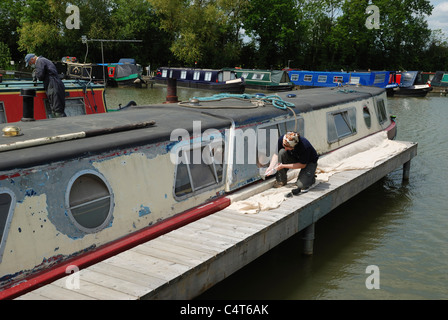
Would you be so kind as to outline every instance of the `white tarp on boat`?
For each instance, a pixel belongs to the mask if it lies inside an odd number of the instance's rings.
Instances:
[[[329,178],[334,174],[345,171],[354,170],[365,170],[370,169],[380,162],[392,157],[397,154],[406,149],[406,144],[396,141],[387,139],[387,133],[383,131],[366,138],[359,142],[353,143],[330,153],[324,156],[320,157],[316,172],[317,176],[316,183],[329,181]],[[229,206],[229,209],[237,210],[243,213],[257,213],[261,211],[271,210],[279,207],[285,199],[285,194],[291,191],[291,182],[287,186],[277,189],[272,188],[243,200],[237,201]],[[294,175],[294,183],[297,175]],[[293,183],[292,188],[296,185]]]

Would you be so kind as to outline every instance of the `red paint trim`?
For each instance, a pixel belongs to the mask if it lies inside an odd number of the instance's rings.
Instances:
[[[75,265],[80,269],[85,268],[89,266],[111,257],[138,245],[202,218],[221,210],[230,205],[230,199],[223,197],[218,199],[184,212],[161,222],[106,245],[103,246],[94,251],[73,259],[24,281],[10,288],[0,291],[0,300],[8,299],[12,299],[50,283],[69,274],[66,273],[67,267]]]

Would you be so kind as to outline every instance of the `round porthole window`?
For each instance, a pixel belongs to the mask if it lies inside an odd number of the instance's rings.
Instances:
[[[112,216],[113,200],[113,195],[110,187],[107,183],[104,177],[97,172],[92,170],[85,170],[72,177],[69,184],[66,196],[66,203],[70,218],[79,229],[89,233],[97,232],[107,226]]]

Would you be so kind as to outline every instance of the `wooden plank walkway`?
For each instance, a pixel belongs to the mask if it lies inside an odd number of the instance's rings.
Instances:
[[[309,227],[314,227],[314,223],[335,208],[399,167],[403,166],[404,179],[408,175],[410,160],[417,154],[417,143],[401,142],[407,145],[405,150],[369,170],[355,170],[338,173],[332,176],[328,182],[321,182],[309,192],[295,197],[286,199],[279,208],[254,214],[245,214],[227,208],[112,257],[64,278],[60,279],[17,298],[22,300],[35,299],[71,299],[91,299],[95,300],[108,299],[192,299],[254,260],[294,234]],[[245,195],[233,195],[234,199],[242,198],[270,188],[272,180],[244,190]],[[79,288],[72,285],[79,279]]]

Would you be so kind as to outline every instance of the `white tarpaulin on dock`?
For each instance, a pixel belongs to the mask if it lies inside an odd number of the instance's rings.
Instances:
[[[341,148],[319,158],[318,165],[316,172],[317,176],[317,183],[329,181],[329,178],[334,174],[345,171],[354,170],[365,170],[370,169],[380,162],[392,157],[406,149],[406,145],[398,141],[388,139],[387,133],[384,131],[366,138],[360,141]],[[295,187],[295,184],[290,182],[287,186],[276,189],[272,188],[243,200],[230,204],[230,208],[245,213],[257,213],[261,211],[271,210],[279,207],[285,199],[285,195],[291,191],[291,187]],[[293,178],[294,183],[296,178]]]

